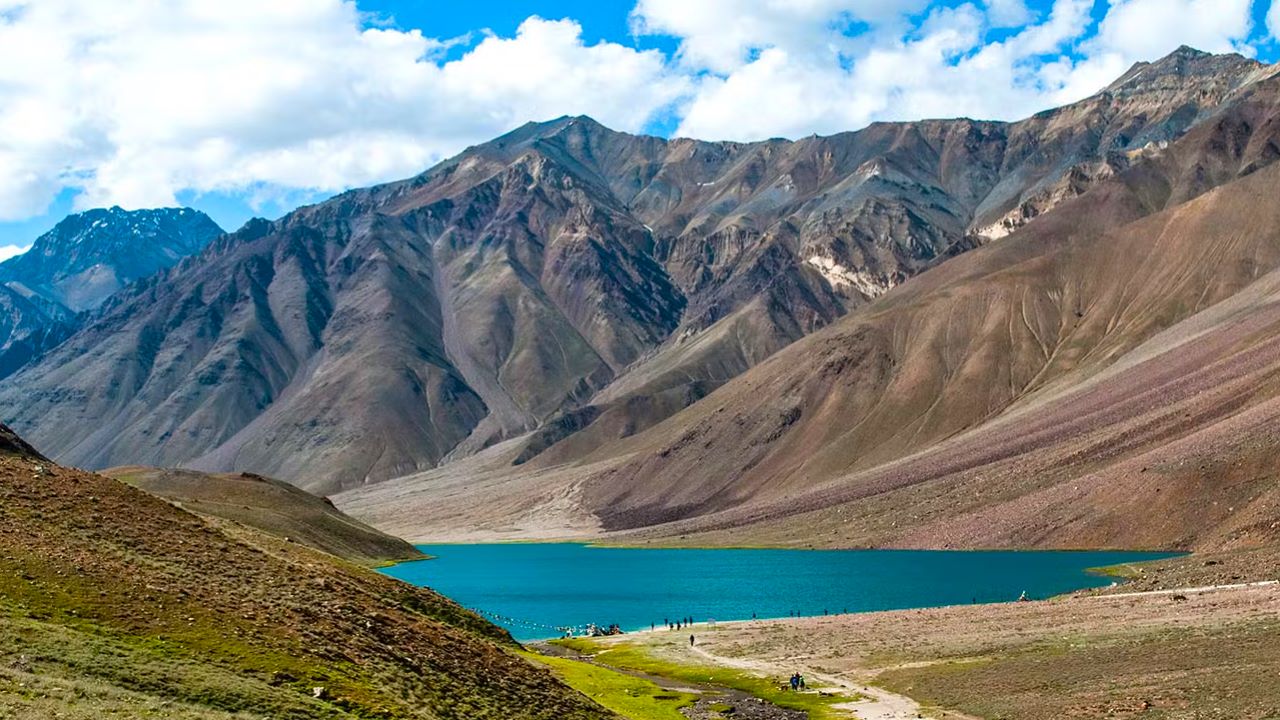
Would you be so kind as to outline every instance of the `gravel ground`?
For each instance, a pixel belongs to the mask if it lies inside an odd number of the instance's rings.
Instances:
[[[700,633],[701,646],[711,654],[785,666],[802,666],[826,674],[881,686],[922,702],[924,715],[955,717],[946,711],[980,717],[1027,718],[1092,717],[1263,718],[1280,705],[1280,683],[1261,680],[1280,677],[1280,584],[1267,584],[1204,590],[1168,588],[1151,592],[1069,597],[1039,602],[984,605],[723,624]]]

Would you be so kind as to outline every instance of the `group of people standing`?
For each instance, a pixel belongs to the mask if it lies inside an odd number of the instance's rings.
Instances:
[[[797,671],[789,680],[792,691],[797,692],[805,689],[806,687],[804,677]]]
[[[617,623],[610,624],[606,627],[601,625],[591,624],[586,625],[585,635],[592,637],[611,636],[625,634]],[[565,633],[564,637],[573,637],[573,633],[572,629],[567,629]]]
[[[684,617],[676,620],[664,619],[664,623],[667,627],[668,630],[680,630],[684,627],[690,626],[694,623],[694,619],[691,617]]]

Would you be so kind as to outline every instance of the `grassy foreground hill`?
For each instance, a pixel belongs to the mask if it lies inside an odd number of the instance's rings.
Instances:
[[[612,715],[513,653],[517,647],[507,634],[440,595],[387,578],[334,557],[237,524],[203,518],[116,480],[52,464],[0,425],[0,718],[92,718],[117,717],[218,718],[605,718]]]
[[[421,559],[426,557],[412,545],[399,538],[386,534],[350,517],[338,510],[325,498],[320,498],[285,482],[250,473],[207,473],[183,469],[126,466],[105,470],[105,474],[175,503],[194,513],[238,522],[363,565],[375,566],[397,561]]]

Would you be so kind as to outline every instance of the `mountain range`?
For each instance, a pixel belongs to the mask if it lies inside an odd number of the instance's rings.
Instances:
[[[107,298],[128,284],[172,266],[201,249],[223,230],[204,213],[188,208],[127,211],[116,207],[72,214],[35,240],[28,252],[0,263],[0,377],[6,377],[54,347],[73,333],[85,319],[81,315],[97,309]]]
[[[491,537],[610,532],[711,542],[939,545],[1225,545],[1271,534],[1271,489],[1260,469],[1269,437],[1253,415],[1267,409],[1269,279],[1280,257],[1280,223],[1270,198],[1280,146],[1277,67],[1183,48],[1156,62],[1139,64],[1093,97],[1013,123],[958,119],[881,124],[829,137],[736,144],[620,134],[582,117],[527,125],[406,180],[357,191],[213,239],[193,256],[118,289],[66,338],[0,383],[0,414],[59,461],[94,468],[136,463],[270,474],[323,494],[382,529],[412,538],[477,532]],[[1166,510],[1127,528],[1119,522],[1137,503]],[[1210,450],[1233,460],[1216,474],[1203,459]]]

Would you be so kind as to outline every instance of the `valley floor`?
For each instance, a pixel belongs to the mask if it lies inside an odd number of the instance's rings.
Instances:
[[[698,646],[689,648],[688,632],[652,632],[591,641],[579,648],[597,653],[595,661],[631,669],[690,672],[747,672],[781,684],[794,672],[801,672],[823,691],[862,701],[834,705],[821,716],[885,720],[916,717],[1033,719],[1066,718],[1280,718],[1280,583],[1243,576],[1233,566],[1246,565],[1258,571],[1274,562],[1274,551],[1254,551],[1216,557],[1196,556],[1129,571],[1135,576],[1130,584],[1038,602],[982,605],[694,626]]]

